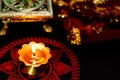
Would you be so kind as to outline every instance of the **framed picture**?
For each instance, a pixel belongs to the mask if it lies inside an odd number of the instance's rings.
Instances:
[[[16,20],[18,21],[22,21],[27,20],[25,21],[29,20],[28,21],[32,20],[30,21],[34,20],[32,21],[36,20],[40,20],[50,18],[54,17],[53,16],[52,5],[52,1],[50,0],[0,0],[0,18],[3,19],[10,19],[14,21]]]

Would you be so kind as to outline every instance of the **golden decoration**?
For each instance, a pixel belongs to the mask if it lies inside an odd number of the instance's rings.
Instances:
[[[43,30],[48,33],[50,33],[54,30],[53,29],[50,25],[44,24],[43,26]]]
[[[80,45],[81,43],[81,39],[80,32],[79,28],[73,27],[72,28],[71,32],[70,30],[70,35],[66,36],[68,37],[68,40],[70,40],[71,44]]]
[[[2,21],[4,25],[1,29],[0,32],[0,36],[6,35],[8,27],[8,23],[10,22],[10,19],[6,19],[8,20],[4,20]]]

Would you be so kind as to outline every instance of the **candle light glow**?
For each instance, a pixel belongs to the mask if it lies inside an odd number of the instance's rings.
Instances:
[[[19,56],[20,54],[19,59],[20,61],[24,62],[26,66],[29,66],[38,67],[43,64],[47,64],[48,63],[48,59],[50,59],[51,58],[50,49],[51,48],[45,47],[44,43],[38,43],[31,41],[33,42],[31,42],[28,44],[24,44],[22,45],[22,49],[19,49],[18,52]]]

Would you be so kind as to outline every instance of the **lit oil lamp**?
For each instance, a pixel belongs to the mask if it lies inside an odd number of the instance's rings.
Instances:
[[[37,75],[40,71],[39,70],[41,69],[39,69],[42,64],[47,64],[49,59],[51,58],[50,49],[51,48],[45,47],[44,43],[41,43],[31,42],[28,44],[24,44],[22,45],[22,49],[19,49],[18,52],[19,56],[20,54],[19,59],[20,61],[24,62],[27,68],[26,69],[29,75]]]

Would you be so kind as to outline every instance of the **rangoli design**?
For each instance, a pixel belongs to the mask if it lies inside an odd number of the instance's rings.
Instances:
[[[2,75],[6,75],[9,77],[5,77],[6,79],[4,80],[80,80],[80,66],[79,61],[74,52],[70,49],[64,44],[56,40],[45,38],[40,38],[36,37],[32,38],[32,37],[30,38],[26,38],[17,40],[10,43],[6,45],[1,48],[0,49],[0,61],[1,59],[0,66],[0,73],[4,74]],[[43,42],[52,49],[51,50],[52,57],[47,64],[41,66],[40,69],[41,72],[37,75],[28,75],[26,71],[26,67],[23,62],[19,61],[18,56],[19,58],[18,51],[18,50],[21,46],[23,44],[31,42],[31,41],[42,42]],[[0,78],[4,78],[1,74],[0,77]]]

